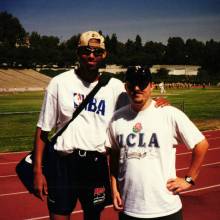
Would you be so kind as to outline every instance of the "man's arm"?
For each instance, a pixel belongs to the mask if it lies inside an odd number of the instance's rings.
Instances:
[[[116,177],[113,175],[111,175],[111,187],[112,191],[113,203],[115,210],[119,211],[123,210],[123,205],[121,197],[119,192],[118,189]]]
[[[47,140],[48,136],[48,132],[45,132],[41,130],[42,129],[38,127],[36,130],[35,138],[34,155],[33,173],[34,175],[34,187],[36,196],[40,198],[42,200],[44,200],[44,195],[47,195],[48,193],[47,184],[45,176],[43,175],[42,168],[43,153],[44,153],[45,144]]]
[[[114,149],[111,149],[109,159],[110,157],[109,163],[110,161],[110,170],[111,182],[111,186],[113,201],[114,208],[119,211],[123,210],[123,206],[122,201],[118,188],[117,178],[118,174],[119,158],[119,152]]]
[[[186,175],[192,177],[192,179],[194,182],[197,178],[199,174],[201,168],[202,162],[203,162],[208,149],[209,145],[206,139],[204,139],[204,140],[197,144],[194,148],[192,152],[192,157],[190,166],[188,171]],[[190,188],[193,185],[189,183],[183,178],[178,177],[174,179],[169,179],[167,183],[167,188],[175,194],[179,193]]]
[[[201,166],[208,149],[209,145],[206,139],[203,140],[203,141],[196,145],[192,152],[192,157],[191,164],[186,176],[191,176],[194,181],[196,180],[200,171]]]

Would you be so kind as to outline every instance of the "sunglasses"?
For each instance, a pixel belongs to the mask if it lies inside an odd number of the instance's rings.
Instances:
[[[143,90],[149,85],[150,81],[131,81],[133,82],[129,82],[128,81],[127,86],[129,90],[134,90],[135,87],[138,86],[140,90]]]
[[[92,52],[94,55],[95,56],[99,56],[103,55],[103,54],[105,50],[101,48],[95,48],[85,47],[81,47],[79,48],[78,49],[79,53],[82,55],[87,55],[87,56],[91,54]]]

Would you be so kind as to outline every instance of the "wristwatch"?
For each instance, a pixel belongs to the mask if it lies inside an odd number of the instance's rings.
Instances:
[[[185,181],[190,184],[193,185],[195,185],[195,183],[192,178],[193,177],[187,176],[185,176]]]

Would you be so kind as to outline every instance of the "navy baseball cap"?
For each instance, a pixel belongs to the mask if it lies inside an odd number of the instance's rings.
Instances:
[[[142,90],[146,88],[151,81],[152,83],[152,78],[151,73],[149,68],[145,68],[141,67],[131,66],[132,67],[128,67],[128,68],[125,75],[125,82],[130,82],[128,83],[132,86],[136,86],[136,85]]]

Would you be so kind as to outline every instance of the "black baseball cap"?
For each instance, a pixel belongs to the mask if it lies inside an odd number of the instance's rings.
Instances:
[[[128,67],[128,68],[125,75],[125,82],[130,82],[128,83],[132,86],[136,86],[136,85],[142,90],[146,88],[151,81],[152,83],[152,78],[151,73],[149,68],[145,68],[141,67],[131,66],[132,67]]]

